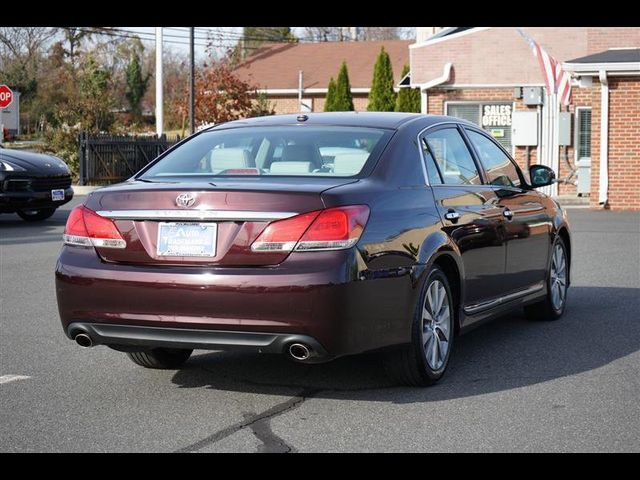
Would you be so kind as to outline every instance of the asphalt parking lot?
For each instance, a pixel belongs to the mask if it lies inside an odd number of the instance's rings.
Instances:
[[[82,349],[65,337],[60,326],[55,299],[53,272],[66,216],[79,197],[42,224],[26,224],[15,215],[0,215],[0,452],[87,451],[280,452],[333,451],[640,451],[640,212],[595,212],[583,209],[568,210],[573,236],[573,278],[565,317],[556,323],[527,322],[519,311],[459,337],[447,375],[439,385],[425,389],[395,387],[386,377],[375,354],[346,358],[324,365],[298,365],[278,356],[197,351],[181,371],[152,371],[136,366],[123,354],[104,347]]]

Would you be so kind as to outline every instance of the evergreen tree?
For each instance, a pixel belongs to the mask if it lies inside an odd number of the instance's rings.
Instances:
[[[326,112],[335,111],[333,106],[335,102],[335,97],[336,83],[332,76],[331,78],[328,87],[327,95],[325,100],[324,111]]]
[[[133,52],[131,56],[131,60],[126,69],[126,97],[131,107],[131,111],[134,119],[139,120],[141,116],[141,101],[147,89],[150,74],[143,75],[139,56],[138,52]]]
[[[375,64],[372,84],[369,96],[368,111],[380,111],[385,112],[390,111],[394,111],[396,102],[396,94],[394,91],[394,83],[392,67],[390,58],[387,52],[382,47]]]
[[[354,111],[354,107],[346,62],[343,61],[337,78],[335,90],[335,99],[332,105],[333,111]]]
[[[421,105],[420,90],[417,88],[400,88],[395,107],[395,111],[399,112],[420,113],[421,109]],[[405,65],[402,72],[401,79],[409,72],[409,66]]]

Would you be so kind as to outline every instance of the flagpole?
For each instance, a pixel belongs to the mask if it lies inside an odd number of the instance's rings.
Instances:
[[[552,94],[553,104],[552,115],[553,119],[552,124],[552,144],[551,167],[556,173],[558,178],[560,178],[559,169],[559,101],[557,92]],[[550,193],[553,197],[558,194],[558,183],[553,183],[550,187]]]

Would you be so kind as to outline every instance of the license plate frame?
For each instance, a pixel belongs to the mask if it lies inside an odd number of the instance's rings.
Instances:
[[[51,192],[51,197],[52,201],[64,201],[65,197],[65,190],[63,189],[52,189]]]
[[[156,247],[156,255],[159,257],[193,257],[212,258],[216,256],[217,252],[217,223],[211,222],[159,222],[158,227]],[[184,240],[181,242],[175,241],[179,238]],[[190,237],[194,243],[189,243]]]

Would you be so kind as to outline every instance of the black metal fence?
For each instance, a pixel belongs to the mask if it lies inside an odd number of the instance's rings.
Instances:
[[[79,154],[79,185],[94,185],[116,183],[124,180],[130,177],[155,158],[181,139],[180,138],[168,139],[165,134],[159,137],[151,136],[114,135],[106,134],[91,134],[84,132],[78,136]]]

